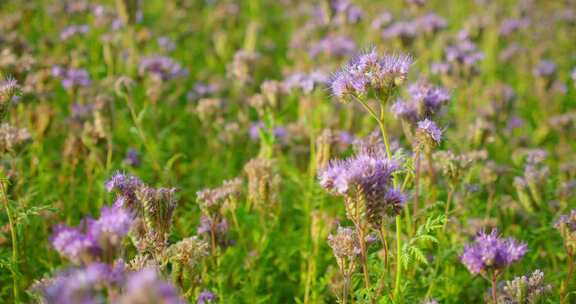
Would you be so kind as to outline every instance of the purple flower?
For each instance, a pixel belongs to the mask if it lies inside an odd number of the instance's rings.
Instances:
[[[351,39],[347,37],[341,36],[329,36],[324,38],[318,42],[309,49],[309,55],[312,57],[316,57],[321,54],[328,56],[334,56],[338,57],[350,55],[357,49],[355,42]]]
[[[439,16],[434,13],[430,13],[423,16],[416,18],[414,21],[418,30],[427,34],[435,33],[447,27],[448,23],[445,19]]]
[[[126,195],[132,194],[139,188],[143,186],[143,182],[138,178],[134,176],[125,174],[124,173],[116,172],[105,184],[106,189],[108,192],[117,191]]]
[[[379,56],[375,49],[371,49],[354,57],[335,74],[330,81],[330,88],[333,95],[338,98],[345,100],[351,96],[361,96],[365,94],[369,88],[377,90],[385,89],[402,84],[406,78],[409,68],[413,61],[412,57],[408,55],[402,55],[396,54]]]
[[[112,207],[102,207],[100,218],[89,223],[88,234],[94,239],[98,240],[101,246],[104,247],[108,245],[118,245],[124,236],[126,236],[132,225],[134,218],[130,211],[124,208],[117,206]]]
[[[162,80],[166,80],[187,75],[188,71],[179,64],[172,59],[168,57],[162,56],[151,56],[147,57],[143,57],[140,61],[139,72],[142,75],[149,74]]]
[[[345,160],[341,160],[331,161],[330,165],[319,172],[319,181],[321,186],[327,190],[336,194],[345,195],[357,187],[366,190],[383,189],[387,187],[392,177],[392,175],[397,169],[397,164],[384,157],[373,156],[371,155],[361,154]]]
[[[56,65],[52,67],[51,72],[54,77],[61,78],[61,82],[62,86],[68,89],[70,88],[87,86],[91,84],[91,80],[89,75],[87,71],[83,69],[65,69],[60,66]]]
[[[88,260],[92,260],[99,250],[96,240],[92,237],[83,233],[80,229],[74,228],[62,224],[58,224],[55,228],[50,240],[52,245],[56,251],[58,251],[60,255],[75,263],[80,263]]]
[[[432,121],[428,119],[424,119],[426,120],[420,121],[417,124],[418,131],[423,133],[426,136],[431,139],[437,144],[441,143],[442,135],[442,130]]]
[[[157,38],[157,42],[159,46],[163,49],[168,52],[170,52],[176,49],[176,44],[169,38],[165,36],[162,36]]]
[[[198,296],[197,300],[197,304],[202,304],[215,303],[217,300],[217,298],[215,294],[208,290],[203,290]]]
[[[40,284],[40,291],[44,301],[42,303],[52,304],[103,303],[106,301],[104,291],[104,287],[109,284],[114,284],[119,282],[123,275],[123,268],[101,263],[93,263],[83,268],[72,268],[59,273],[46,284]]]
[[[551,78],[556,73],[556,69],[557,69],[556,65],[553,61],[549,60],[541,60],[535,68],[534,67],[533,73],[535,77]]]
[[[418,110],[415,104],[406,102],[402,99],[398,99],[391,107],[391,111],[396,118],[400,118],[404,119],[408,121],[416,121],[418,118]]]
[[[427,117],[432,115],[438,112],[443,105],[447,104],[451,97],[449,92],[445,89],[441,87],[434,86],[426,83],[422,82],[410,85],[407,92],[411,95],[412,101],[417,103],[422,116]]]
[[[123,162],[132,167],[139,167],[140,165],[140,158],[137,150],[133,148],[129,148],[126,153],[126,155]]]
[[[384,12],[380,14],[372,20],[371,27],[375,30],[379,30],[384,26],[389,24],[393,19],[393,18],[392,14],[388,11],[384,11]]]
[[[397,21],[388,26],[382,33],[382,37],[385,39],[400,38],[404,44],[408,44],[417,36],[418,27],[416,23],[411,21]]]
[[[478,50],[477,46],[465,36],[464,39],[459,40],[456,44],[451,45],[447,47],[445,51],[446,59],[449,62],[461,64],[467,67],[473,67],[476,63],[484,58],[484,54]]]
[[[474,243],[470,244],[466,246],[463,253],[460,258],[462,262],[472,274],[477,274],[489,271],[501,271],[513,263],[521,259],[527,251],[527,245],[516,241],[511,238],[503,239],[499,237],[497,230],[493,230],[489,235],[483,231],[476,237]]]
[[[86,34],[89,30],[89,26],[87,25],[73,25],[65,28],[61,31],[60,36],[61,41],[65,41],[76,35],[81,35]]]
[[[530,24],[530,23],[529,19],[525,18],[522,18],[518,19],[508,19],[503,21],[500,27],[500,35],[503,36],[507,36],[520,29],[522,29],[527,28]]]
[[[182,304],[186,303],[183,298],[179,295],[178,290],[171,284],[161,279],[155,269],[147,268],[129,275],[127,281],[125,288],[124,293],[119,300],[119,303],[124,304],[134,303],[151,304],[155,303],[170,304]]]

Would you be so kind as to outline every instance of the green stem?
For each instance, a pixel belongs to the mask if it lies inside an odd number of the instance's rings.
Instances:
[[[12,261],[11,270],[13,278],[13,290],[15,304],[20,302],[19,294],[18,279],[18,261],[19,263],[18,243],[15,224],[13,215],[10,208],[9,203],[5,189],[4,183],[4,179],[0,181],[0,193],[7,214],[11,236],[12,248]]]
[[[397,249],[396,256],[396,272],[394,290],[394,301],[396,304],[399,296],[400,289],[401,273],[401,245],[402,247],[401,240],[401,219],[400,215],[396,215],[396,247],[397,245],[396,251]]]

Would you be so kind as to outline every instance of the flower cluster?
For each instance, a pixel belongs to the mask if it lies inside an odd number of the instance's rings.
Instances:
[[[381,156],[364,154],[360,154],[345,160],[340,160],[332,161],[329,166],[321,170],[318,177],[321,186],[330,192],[347,198],[347,211],[351,217],[352,210],[356,207],[349,206],[351,202],[356,202],[361,201],[365,203],[366,218],[371,225],[379,226],[384,216],[400,214],[405,198],[401,192],[391,186],[393,174],[398,170],[397,164],[393,161]]]
[[[80,227],[71,227],[61,224],[56,227],[51,238],[52,245],[60,254],[75,263],[87,263],[100,260],[107,261],[114,256],[122,240],[128,233],[134,220],[131,212],[121,207],[116,206],[111,208],[105,207],[102,209],[100,219],[94,220],[89,218],[85,219]]]
[[[400,118],[413,123],[419,120],[432,117],[436,114],[449,102],[451,97],[449,92],[445,89],[441,87],[435,86],[425,82],[419,82],[409,86],[408,91],[410,98],[407,102],[399,98],[391,107],[391,110],[395,117]]]
[[[481,274],[492,272],[500,272],[515,262],[521,259],[527,251],[527,244],[519,243],[512,238],[504,239],[499,237],[497,230],[494,230],[489,234],[482,232],[476,237],[474,243],[466,246],[460,260],[472,274]]]
[[[91,79],[87,71],[83,69],[78,69],[72,68],[66,69],[57,65],[52,67],[52,75],[61,79],[61,83],[64,88],[68,89],[80,87],[85,87],[91,85]]]
[[[563,239],[568,250],[576,251],[576,209],[573,209],[569,214],[561,215],[555,222],[554,226],[560,233]]]
[[[502,295],[499,300],[499,303],[522,304],[529,304],[538,303],[548,293],[552,291],[552,285],[546,284],[544,281],[544,273],[540,270],[536,270],[528,276],[515,277],[512,281],[506,281],[502,289]]]
[[[341,100],[348,100],[352,97],[364,97],[371,88],[376,92],[386,92],[391,89],[402,84],[406,79],[410,67],[413,61],[412,56],[401,54],[385,55],[381,58],[374,48],[357,56],[352,59],[331,78],[330,85],[331,91],[334,96]]]
[[[151,56],[147,57],[143,57],[140,61],[139,72],[142,75],[148,74],[158,79],[163,81],[187,75],[188,71],[179,64],[172,59],[168,57],[162,56]]]

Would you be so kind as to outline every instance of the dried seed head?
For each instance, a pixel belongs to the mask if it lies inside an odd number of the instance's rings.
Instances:
[[[182,266],[186,266],[192,268],[198,265],[202,262],[204,258],[208,256],[209,245],[206,241],[202,240],[195,236],[184,239],[168,248],[168,258],[173,262],[177,263]]]
[[[2,123],[0,126],[0,151],[5,152],[9,152],[21,147],[27,142],[31,139],[31,135],[27,129],[14,127],[7,123]]]

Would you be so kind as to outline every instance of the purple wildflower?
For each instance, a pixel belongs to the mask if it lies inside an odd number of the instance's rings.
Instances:
[[[68,89],[76,87],[83,87],[87,86],[91,84],[91,80],[89,75],[87,71],[83,69],[65,69],[60,66],[56,65],[52,67],[51,73],[55,77],[61,78],[61,82],[62,86]]]
[[[476,63],[484,58],[484,54],[479,50],[475,43],[471,42],[466,36],[465,39],[460,40],[455,44],[448,46],[445,51],[447,61],[454,63],[461,64],[467,67],[473,67]]]
[[[140,158],[137,150],[133,148],[129,148],[126,153],[126,155],[124,159],[124,163],[132,167],[139,167],[140,165]]]
[[[203,290],[198,296],[197,300],[197,304],[202,304],[215,303],[217,300],[217,298],[215,294],[208,290]]]
[[[553,77],[556,72],[557,67],[556,66],[556,65],[553,61],[549,60],[541,60],[535,68],[534,67],[533,73],[535,77],[549,78]]]
[[[393,18],[392,14],[388,11],[384,11],[372,20],[371,27],[375,30],[379,30],[384,26],[388,25],[393,19]]]
[[[383,38],[386,39],[400,38],[404,44],[408,44],[413,41],[417,34],[418,29],[418,25],[414,22],[410,21],[397,21],[388,26],[383,32],[382,35]]]
[[[105,186],[107,191],[110,192],[114,191],[118,191],[122,194],[129,194],[137,189],[143,185],[142,181],[138,178],[134,176],[121,173],[117,172],[106,182]]]
[[[401,99],[397,99],[397,100],[391,107],[391,111],[396,118],[400,118],[404,119],[408,121],[416,121],[418,118],[418,109],[415,103],[410,102],[410,103],[407,102]]]
[[[73,25],[67,27],[61,31],[60,36],[60,40],[65,41],[76,35],[81,35],[86,34],[89,30],[89,26],[87,25]]]
[[[61,272],[46,284],[40,286],[40,291],[44,301],[41,303],[54,304],[98,303],[105,303],[104,286],[109,284],[118,282],[123,275],[123,268],[101,263],[93,263],[83,268],[74,268]]]
[[[345,160],[332,161],[327,168],[322,169],[319,173],[319,181],[321,186],[330,192],[350,198],[354,200],[358,201],[358,195],[361,196],[366,208],[366,218],[369,223],[375,226],[379,226],[384,216],[398,214],[402,208],[405,198],[401,193],[391,188],[390,185],[393,174],[397,169],[396,163],[391,161],[386,158],[375,155],[361,154]]]
[[[460,258],[462,262],[472,274],[484,273],[488,271],[501,271],[513,263],[521,259],[527,251],[527,245],[516,241],[511,238],[503,239],[499,237],[497,230],[492,230],[491,234],[487,234],[483,231],[475,238],[475,242],[466,246],[463,253]]]
[[[117,206],[112,207],[102,207],[100,218],[97,220],[90,222],[88,228],[88,235],[99,242],[103,249],[108,249],[107,246],[117,246],[121,241],[123,237],[127,235],[132,225],[134,218],[130,211],[124,208]]]
[[[525,18],[521,18],[519,19],[508,19],[503,21],[500,27],[500,35],[503,36],[508,36],[517,30],[527,28],[530,24],[530,23],[529,19]]]
[[[447,20],[443,18],[434,13],[430,13],[423,16],[419,17],[414,20],[418,31],[428,34],[432,34],[444,29],[448,26]]]
[[[316,57],[321,54],[328,56],[334,56],[338,57],[350,55],[357,49],[355,42],[351,39],[347,37],[341,36],[329,36],[324,38],[318,42],[309,49],[309,53],[311,57]]]
[[[145,57],[140,60],[139,73],[142,75],[147,74],[147,73],[162,80],[167,80],[178,77],[184,76],[189,72],[179,64],[172,59],[168,57],[162,56],[148,56],[150,57]]]
[[[432,140],[436,145],[440,143],[442,138],[442,131],[432,120],[426,119],[425,120],[419,121],[417,124],[417,132],[421,134],[427,138]]]
[[[58,224],[55,228],[50,240],[55,250],[59,252],[59,254],[65,257],[75,263],[80,263],[87,260],[92,260],[99,250],[96,240],[92,237],[83,233],[80,229],[74,228],[62,224]]]
[[[157,42],[160,47],[164,50],[168,52],[170,52],[176,49],[176,45],[170,38],[165,36],[162,36],[157,38]]]
[[[408,88],[408,92],[411,96],[413,102],[418,102],[418,108],[420,111],[422,116],[427,117],[432,115],[438,112],[442,106],[446,104],[450,99],[450,93],[445,89],[441,87],[434,86],[426,83],[421,82],[419,83],[413,84]]]
[[[182,297],[178,294],[178,290],[171,284],[161,279],[155,269],[147,268],[128,276],[124,293],[119,300],[119,303],[124,304],[135,303],[150,304],[154,303],[171,304],[181,304],[186,303]]]

